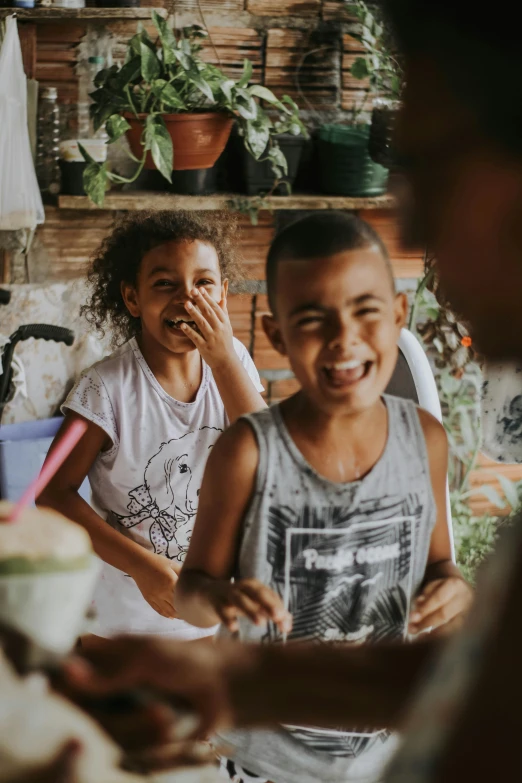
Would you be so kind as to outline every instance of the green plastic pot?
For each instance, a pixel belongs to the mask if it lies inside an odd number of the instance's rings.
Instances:
[[[318,145],[320,168],[320,187],[324,194],[357,197],[369,197],[381,195],[386,192],[389,173],[388,169],[373,161],[368,150],[370,126],[362,126],[322,125],[318,135]]]

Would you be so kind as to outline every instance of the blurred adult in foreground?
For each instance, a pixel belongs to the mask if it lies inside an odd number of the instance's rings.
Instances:
[[[405,726],[404,744],[387,773],[387,782],[414,783],[507,780],[521,777],[522,695],[522,525],[519,520],[502,543],[478,594],[474,611],[465,627],[449,644],[433,639],[397,648],[309,647],[254,648],[237,646],[194,650],[146,640],[120,640],[93,661],[97,672],[80,663],[71,665],[69,678],[76,688],[104,692],[140,684],[181,696],[203,715],[203,728],[219,725],[272,725],[278,722],[333,726],[348,722],[364,727]],[[388,0],[387,6],[406,60],[405,106],[398,133],[398,146],[410,185],[414,210],[407,218],[411,241],[427,243],[437,254],[442,285],[456,311],[471,322],[477,347],[491,360],[522,360],[522,102],[518,96],[522,75],[522,51],[518,38],[517,11],[485,14],[467,0]]]

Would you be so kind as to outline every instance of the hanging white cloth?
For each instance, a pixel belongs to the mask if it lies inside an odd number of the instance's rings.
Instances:
[[[34,167],[27,122],[27,82],[23,67],[22,55],[16,20],[13,16],[9,16],[6,23],[6,32],[0,52],[0,231],[13,231],[21,229],[34,229],[36,225],[44,222],[44,209]]]

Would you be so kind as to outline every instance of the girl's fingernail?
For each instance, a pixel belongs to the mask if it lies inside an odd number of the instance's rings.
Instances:
[[[412,623],[416,623],[420,621],[421,619],[421,615],[418,613],[413,613],[415,614],[411,615],[410,622]]]
[[[191,302],[187,302],[186,305],[187,308],[190,309],[194,307],[194,306]]]
[[[198,289],[194,289],[192,293],[193,296],[198,296],[200,292]]]

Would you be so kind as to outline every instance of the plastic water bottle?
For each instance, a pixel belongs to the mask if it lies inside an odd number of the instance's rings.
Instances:
[[[59,150],[60,132],[60,124],[59,109],[57,101],[57,88],[44,88],[41,93],[38,109],[37,144],[36,159],[36,172],[38,183],[42,192],[54,195],[58,194],[60,190]]]

